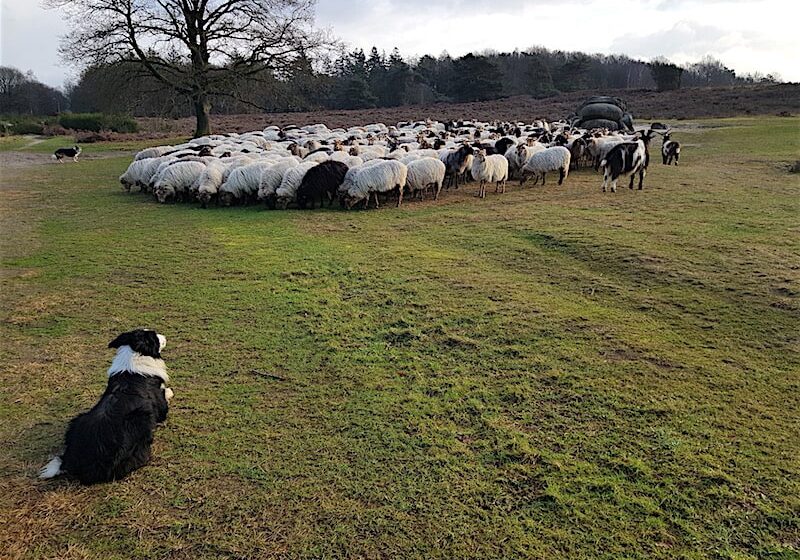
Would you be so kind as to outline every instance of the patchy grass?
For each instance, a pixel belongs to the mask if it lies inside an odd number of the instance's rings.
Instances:
[[[798,414],[800,305],[800,182],[782,163],[798,157],[797,119],[741,119],[702,123],[675,132],[685,147],[679,168],[653,164],[644,190],[601,194],[599,177],[587,171],[572,174],[564,187],[513,188],[480,202],[462,190],[438,201],[376,211],[269,212],[254,208],[200,210],[188,205],[160,206],[138,195],[122,195],[115,182],[130,156],[12,170],[4,177],[0,411],[0,550],[14,558],[797,558],[800,553],[800,418]],[[155,326],[168,337],[167,358],[176,394],[168,424],[157,433],[154,462],[121,482],[85,488],[64,480],[42,484],[33,475],[60,443],[67,419],[96,400],[111,353],[104,346],[116,332],[140,325]]]

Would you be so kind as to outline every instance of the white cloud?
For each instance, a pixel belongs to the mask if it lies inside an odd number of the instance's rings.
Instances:
[[[648,59],[661,54],[678,63],[691,62],[710,54],[738,72],[778,72],[787,80],[800,81],[800,66],[796,63],[800,48],[800,37],[792,27],[796,20],[794,4],[791,0],[646,0],[638,2],[621,0],[408,0],[318,0],[317,23],[352,46],[367,49],[374,45],[388,52],[396,45],[406,57],[440,53],[445,50],[454,56],[487,49],[505,51],[538,45],[553,49],[625,54]],[[72,69],[58,57],[59,36],[69,31],[57,11],[43,10],[35,0],[2,0],[0,24],[0,63],[32,71],[50,85],[62,85]]]

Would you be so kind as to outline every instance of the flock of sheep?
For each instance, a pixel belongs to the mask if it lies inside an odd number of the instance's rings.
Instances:
[[[568,175],[571,166],[592,165],[605,168],[604,187],[610,182],[614,191],[618,177],[640,174],[640,187],[649,158],[648,146],[652,131],[627,135],[616,131],[577,129],[568,123],[539,121],[529,124],[505,122],[437,122],[428,120],[387,126],[382,123],[331,130],[321,124],[306,126],[268,127],[262,131],[201,137],[180,145],[142,149],[119,180],[128,192],[135,187],[154,195],[158,201],[197,201],[204,207],[212,203],[224,206],[262,202],[271,208],[286,208],[293,203],[301,209],[336,202],[348,209],[361,202],[366,209],[373,199],[377,208],[382,198],[393,197],[399,207],[405,195],[422,199],[428,192],[437,200],[443,188],[457,188],[471,179],[479,183],[478,196],[485,197],[487,185],[495,184],[495,192],[504,192],[507,180],[518,179],[521,185],[531,176],[544,184],[547,172],[559,172],[559,186]],[[678,142],[670,141],[678,151],[672,154],[675,163],[680,149]],[[615,147],[623,156],[614,158]]]

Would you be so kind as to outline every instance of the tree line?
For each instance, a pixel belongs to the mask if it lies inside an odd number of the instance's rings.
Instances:
[[[415,59],[403,57],[397,49],[388,54],[374,47],[367,53],[360,49],[344,51],[316,60],[302,54],[279,73],[264,68],[250,81],[239,86],[237,97],[210,95],[211,113],[222,114],[304,111],[322,109],[355,109],[449,102],[482,101],[517,95],[544,97],[581,90],[638,89],[674,89],[678,87],[726,86],[777,81],[774,76],[738,75],[719,61],[709,57],[682,68],[661,59],[648,63],[622,55],[593,55],[577,52],[553,51],[539,47],[524,51],[472,53],[456,58],[444,53],[436,57],[427,55]],[[138,116],[161,116],[182,117],[195,114],[191,100],[173,90],[165,88],[135,62],[93,65],[85,69],[74,83],[68,84],[64,93],[36,81],[32,74],[5,67],[0,68],[0,96],[4,113],[52,114],[67,109],[77,112],[123,113]]]

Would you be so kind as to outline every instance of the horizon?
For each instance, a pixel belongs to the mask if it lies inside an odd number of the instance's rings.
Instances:
[[[711,56],[741,76],[748,74],[776,74],[784,82],[800,82],[800,70],[795,63],[795,53],[800,51],[800,39],[792,32],[792,18],[775,18],[770,14],[788,9],[788,2],[777,0],[746,2],[735,0],[714,0],[707,2],[692,0],[648,0],[631,5],[615,0],[601,4],[598,0],[569,0],[557,6],[550,6],[537,1],[511,0],[501,6],[490,6],[487,0],[450,0],[431,6],[418,0],[353,1],[344,15],[334,0],[319,0],[316,9],[315,26],[328,30],[350,50],[363,49],[366,53],[373,46],[388,53],[396,46],[405,59],[417,59],[423,55],[440,56],[444,51],[456,58],[468,53],[525,51],[532,48],[606,55],[623,55],[646,62],[661,56],[682,67]],[[62,90],[79,75],[79,68],[68,62],[59,63],[58,47],[60,38],[70,30],[57,10],[48,10],[27,0],[4,0],[0,14],[0,64],[32,72],[39,81]],[[590,29],[612,29],[618,13],[625,13],[636,28],[603,35]],[[27,37],[36,36],[41,49],[21,49]],[[401,33],[385,33],[379,22],[393,21],[393,28],[406,30]],[[575,20],[574,10],[584,10],[593,17]],[[534,38],[523,40],[524,31],[534,23]],[[565,14],[572,14],[569,31],[565,32],[562,21]],[[482,31],[486,29],[504,29],[502,33]],[[415,6],[427,11],[422,18]]]

